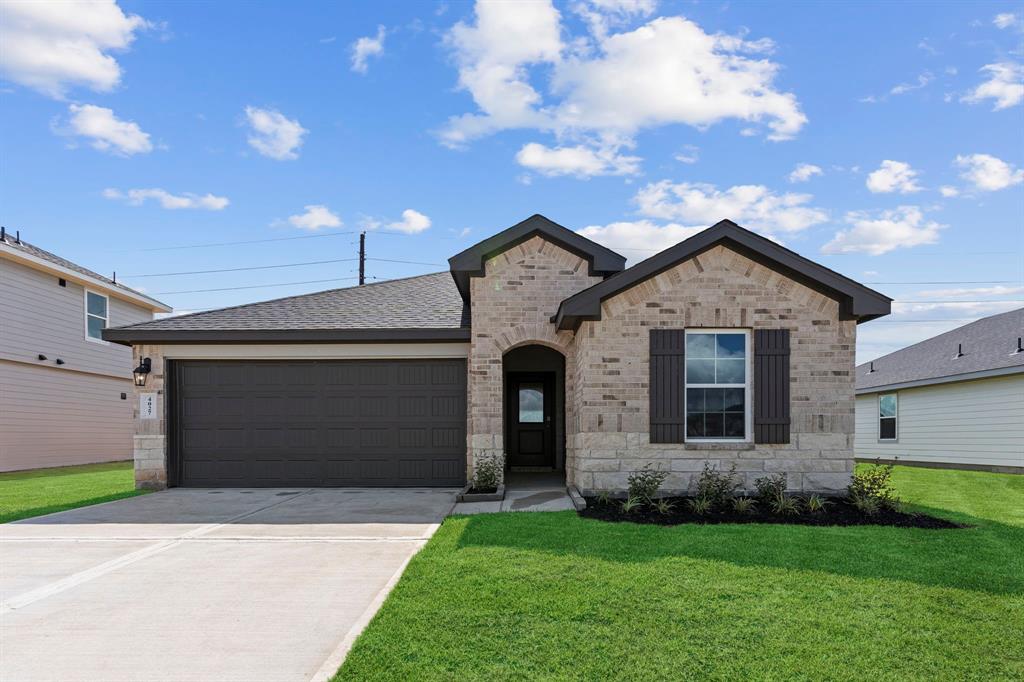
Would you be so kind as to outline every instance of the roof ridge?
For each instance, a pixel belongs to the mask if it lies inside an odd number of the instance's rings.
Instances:
[[[867,362],[862,363],[856,366],[855,369],[867,366],[874,362],[878,362],[886,358],[896,355],[941,338],[955,333],[977,324],[985,322],[1001,316],[1024,312],[1024,307],[1019,308],[992,314],[972,321],[959,326],[945,332],[940,333],[917,342],[903,347]]]
[[[301,294],[293,295],[217,308],[179,315],[174,315],[159,319],[168,319],[172,317],[177,320],[200,316],[248,307],[326,294],[353,289],[364,289],[376,286],[442,274],[446,274],[447,270],[391,279],[360,285],[355,285],[344,287],[340,287]],[[118,329],[130,329],[135,327],[147,325],[158,320],[150,320],[120,327]]]

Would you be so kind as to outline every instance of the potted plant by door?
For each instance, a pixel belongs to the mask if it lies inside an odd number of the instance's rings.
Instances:
[[[502,480],[503,466],[503,459],[497,455],[488,455],[479,457],[475,464],[473,476],[471,480],[458,496],[457,501],[462,502],[474,502],[499,501],[504,499],[505,487]]]

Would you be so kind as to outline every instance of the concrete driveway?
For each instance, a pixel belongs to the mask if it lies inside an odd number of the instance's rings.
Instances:
[[[195,490],[175,489],[0,526],[0,680],[26,682],[37,680],[142,681],[273,681],[329,679],[416,551],[424,544],[453,506],[455,491],[432,489],[312,489]]]

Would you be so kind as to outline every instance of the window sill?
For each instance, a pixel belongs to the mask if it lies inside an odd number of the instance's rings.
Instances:
[[[754,443],[747,441],[724,441],[722,442],[688,442],[684,443],[684,449],[689,450],[728,451],[734,451],[738,450],[743,451],[752,450],[756,447]]]

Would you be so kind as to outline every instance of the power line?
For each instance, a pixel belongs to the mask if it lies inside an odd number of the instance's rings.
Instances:
[[[357,277],[342,277],[338,278],[334,278],[293,282],[289,282],[243,286],[193,290],[154,292],[154,295],[165,295],[191,293],[201,293],[252,289],[309,284],[352,280],[356,280]]]
[[[347,258],[345,259],[338,259],[295,263],[271,265],[259,266],[253,266],[223,269],[215,269],[196,271],[190,271],[128,275],[124,276],[135,278],[160,277],[231,272],[272,269],[346,262],[354,262],[357,258]]]
[[[439,263],[415,261],[401,260],[378,258],[368,258],[365,260],[372,261],[405,264],[410,264],[432,266],[442,267],[446,264]]]
[[[974,300],[931,300],[927,299],[921,300],[906,300],[894,299],[894,303],[934,304],[946,304],[969,303],[975,304],[984,303],[1024,303],[1024,299],[996,299]]]
[[[903,284],[914,285],[940,285],[963,284],[1021,284],[1020,280],[994,280],[992,281],[916,281],[888,282],[864,282],[864,284],[877,285],[899,285]]]
[[[145,252],[202,248],[221,247],[226,246],[250,244],[296,240],[356,234],[354,231],[341,231],[339,232],[331,232],[308,235],[250,240],[230,241],[226,242],[206,243],[137,249],[130,249],[127,251],[147,251]]]

